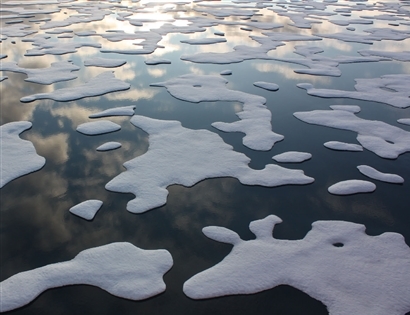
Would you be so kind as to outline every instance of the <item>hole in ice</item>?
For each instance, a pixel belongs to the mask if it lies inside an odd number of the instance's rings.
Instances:
[[[340,242],[336,242],[336,243],[331,244],[336,247],[343,247],[344,245],[344,244]]]

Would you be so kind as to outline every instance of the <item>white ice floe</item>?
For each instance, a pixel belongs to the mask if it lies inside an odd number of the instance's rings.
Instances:
[[[87,200],[70,208],[69,211],[70,212],[84,219],[88,220],[92,220],[103,204],[103,202],[99,200]]]
[[[121,143],[112,141],[113,142],[107,142],[103,144],[96,148],[97,151],[108,151],[117,149],[121,147]]]
[[[342,151],[346,151],[359,152],[363,151],[363,147],[361,145],[349,143],[342,142],[336,141],[330,141],[325,143],[324,142],[324,146],[330,149]]]
[[[150,65],[168,64],[171,64],[171,60],[167,59],[148,59],[150,60],[145,60],[145,64]]]
[[[182,40],[179,42],[193,45],[206,45],[218,43],[222,43],[228,41],[224,38],[219,37],[217,38],[198,38]]]
[[[399,119],[396,121],[402,124],[409,125],[410,125],[410,118],[401,118],[403,119]]]
[[[102,58],[98,57],[94,57],[92,58],[88,58],[84,60],[84,65],[87,66],[92,66],[108,68],[112,68],[119,67],[123,65],[127,62],[126,60],[118,59]]]
[[[365,165],[359,165],[357,167],[360,172],[366,176],[373,179],[390,183],[395,183],[399,184],[404,182],[404,179],[400,176],[395,174],[383,173],[377,170],[372,167]]]
[[[348,111],[354,113],[358,113],[362,110],[361,109],[359,106],[355,105],[331,105],[330,108],[334,110],[343,110]]]
[[[372,192],[376,189],[376,185],[373,183],[368,181],[360,180],[352,179],[354,180],[349,180],[341,181],[333,185],[328,188],[328,192],[335,195],[348,195],[360,193],[367,193]]]
[[[312,154],[305,152],[290,151],[280,154],[276,155],[271,158],[277,162],[292,163],[298,163],[311,159],[312,155]]]
[[[274,288],[280,285],[289,285],[308,294],[313,298],[325,304],[330,315],[371,314],[380,314],[403,315],[410,311],[410,249],[406,243],[403,236],[397,233],[388,232],[375,236],[366,235],[364,225],[343,221],[317,221],[312,224],[312,228],[303,239],[297,240],[276,239],[272,237],[272,231],[275,225],[283,221],[273,214],[263,219],[252,221],[248,227],[256,235],[256,239],[245,241],[237,233],[224,227],[210,226],[204,228],[203,232],[208,238],[233,245],[231,252],[218,264],[194,276],[184,283],[183,289],[188,298],[201,299],[240,294],[251,294]]]
[[[32,127],[31,123],[27,121],[21,121],[17,122],[12,122],[0,126],[0,156],[1,158],[0,189],[9,182],[19,177],[36,171],[42,168],[45,163],[45,158],[37,154],[32,142],[21,139],[19,136],[22,132]]]
[[[254,82],[253,85],[270,91],[277,91],[279,89],[279,85],[278,85],[274,83],[267,82],[261,81],[256,81],[258,82]]]
[[[222,70],[220,73],[220,75],[231,75],[232,74],[232,70],[226,69],[227,70]]]
[[[315,35],[326,38],[331,38],[336,39],[347,42],[353,42],[365,44],[372,44],[376,41],[389,40],[393,40],[400,41],[406,39],[410,37],[410,31],[405,31],[397,30],[389,28],[374,28],[363,31],[369,34],[347,33],[343,33],[345,32],[340,33],[320,34],[315,34]]]
[[[98,120],[100,121],[89,122],[81,124],[76,128],[77,131],[86,135],[96,135],[108,133],[120,130],[121,126],[113,122],[106,120]]]
[[[97,118],[113,116],[130,116],[134,115],[134,111],[136,107],[135,105],[132,105],[128,106],[112,108],[105,110],[104,111],[89,115],[89,118]]]
[[[398,127],[390,125],[382,121],[370,120],[366,120],[358,117],[353,113],[342,110],[315,110],[308,112],[295,112],[293,115],[297,118],[307,123],[325,126],[335,128],[354,131],[358,133],[357,139],[360,144],[365,148],[384,158],[393,159],[397,158],[401,154],[410,151],[410,132],[404,130]]]
[[[378,56],[385,57],[400,61],[406,62],[410,61],[410,51],[404,51],[400,52],[394,51],[389,51],[369,50],[360,50],[358,51],[361,55],[366,56]]]
[[[80,86],[64,88],[55,90],[49,93],[40,93],[24,97],[19,100],[22,102],[31,102],[36,100],[45,99],[52,99],[56,101],[71,101],[81,99],[86,97],[90,97],[103,95],[108,93],[126,90],[130,89],[130,84],[124,82],[118,79],[114,75],[112,71],[108,71],[102,73],[91,79],[87,82]]]
[[[218,76],[188,74],[162,82],[151,84],[151,86],[156,86],[165,87],[172,96],[182,100],[196,103],[206,101],[210,102],[221,101],[237,101],[243,103],[243,110],[236,115],[242,120],[231,123],[216,122],[211,125],[221,131],[230,132],[244,132],[243,144],[251,149],[260,150],[269,150],[273,146],[275,142],[282,140],[283,136],[273,132],[271,124],[271,113],[265,105],[266,99],[260,96],[229,89],[226,86],[227,80]]]
[[[27,75],[26,81],[41,84],[47,85],[62,81],[66,81],[71,80],[78,77],[72,71],[77,71],[81,68],[69,62],[64,61],[52,63],[50,67],[46,68],[25,68],[19,67],[16,63],[12,62],[0,62],[0,71],[9,71],[19,73],[23,73]]]
[[[243,185],[257,185],[270,187],[291,184],[309,184],[315,180],[305,175],[302,170],[293,170],[284,168],[277,165],[269,164],[262,170],[255,170],[248,167],[250,159],[242,153],[233,151],[233,147],[225,143],[219,135],[207,130],[193,130],[182,127],[180,121],[166,121],[153,119],[142,116],[132,116],[131,123],[147,132],[149,136],[149,147],[146,153],[123,164],[127,171],[123,172],[106,184],[106,189],[115,192],[132,193],[137,197],[128,203],[127,210],[134,213],[141,213],[165,204],[168,194],[167,187],[174,184],[183,185],[189,187],[207,178],[228,177],[237,178]]]
[[[356,83],[355,87],[356,91],[348,91],[332,89],[317,89],[308,83],[303,83],[297,84],[298,87],[307,90],[308,95],[311,95],[328,98],[347,98],[384,103],[399,108],[406,108],[410,106],[410,90],[408,87],[410,83],[410,75],[406,74],[393,74],[391,75],[384,75],[379,78],[361,79],[355,79]]]
[[[159,294],[165,290],[166,286],[163,280],[163,275],[173,266],[173,259],[169,252],[163,249],[155,250],[144,250],[126,242],[118,242],[81,251],[73,260],[51,264],[31,270],[21,272],[1,282],[0,287],[1,298],[0,311],[4,312],[21,307],[31,302],[45,290],[70,285],[85,284],[99,287],[111,294],[123,298],[133,300],[143,300]]]

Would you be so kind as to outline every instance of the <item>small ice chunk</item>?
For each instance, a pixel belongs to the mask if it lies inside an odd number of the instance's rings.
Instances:
[[[277,162],[292,163],[299,163],[310,159],[312,156],[310,153],[293,151],[289,151],[281,154],[276,155],[271,158]]]
[[[179,42],[193,45],[206,45],[218,43],[222,43],[228,41],[224,38],[197,38],[193,39],[190,39],[182,40]]]
[[[377,170],[372,167],[365,165],[359,165],[357,167],[360,172],[366,176],[373,179],[390,183],[395,183],[399,184],[404,182],[404,179],[400,176],[395,174],[383,173]]]
[[[1,297],[0,312],[6,312],[23,306],[31,302],[45,290],[68,285],[85,284],[99,287],[116,296],[132,300],[143,300],[159,294],[164,291],[166,287],[162,277],[173,265],[172,255],[166,250],[144,250],[126,242],[118,242],[81,251],[73,260],[51,264],[38,268],[18,273],[0,283],[0,291]]]
[[[410,118],[401,118],[403,119],[399,119],[396,121],[402,124],[409,125],[410,125]]]
[[[89,122],[81,124],[77,127],[77,131],[86,135],[96,135],[108,133],[120,130],[121,126],[113,122],[106,120],[101,120],[99,121]]]
[[[221,31],[216,31],[215,30],[214,35],[219,36],[225,36],[225,33]]]
[[[121,143],[117,142],[107,142],[103,144],[96,148],[97,151],[108,151],[117,149],[121,147]]]
[[[358,113],[362,110],[361,109],[359,106],[355,105],[331,105],[330,108],[334,110],[344,110],[353,113]]]
[[[108,68],[112,68],[119,67],[123,65],[128,61],[120,59],[115,59],[103,58],[96,57],[92,58],[88,58],[85,60],[84,61],[84,65],[87,66],[91,66]]]
[[[89,115],[89,118],[97,118],[113,116],[132,116],[134,115],[134,111],[136,107],[135,105],[132,105],[128,106],[112,108],[105,110],[104,111]]]
[[[261,81],[256,81],[258,82],[254,82],[253,85],[270,91],[277,91],[279,89],[279,85],[278,85],[274,83],[267,82]]]
[[[92,220],[95,216],[98,211],[101,207],[103,203],[102,201],[98,200],[87,200],[70,208],[69,211],[70,212],[84,219],[88,220]]]
[[[228,69],[222,71],[221,70],[220,75],[231,75],[232,73],[232,71]]]
[[[167,59],[148,59],[150,60],[145,60],[145,64],[150,65],[168,64],[171,64],[171,60]]]
[[[336,141],[330,141],[325,143],[324,142],[324,146],[330,149],[342,151],[348,151],[359,152],[363,151],[363,147],[361,145],[349,143],[342,142]]]
[[[372,192],[376,189],[376,185],[373,183],[368,181],[360,180],[347,180],[336,183],[328,188],[329,193],[337,195],[348,195],[360,193],[365,193]]]

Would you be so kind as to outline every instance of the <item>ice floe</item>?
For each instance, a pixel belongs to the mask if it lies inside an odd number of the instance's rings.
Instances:
[[[410,132],[404,130],[381,121],[371,120],[366,120],[358,117],[353,113],[342,110],[315,110],[308,112],[295,112],[293,115],[297,118],[307,123],[326,126],[329,127],[353,131],[358,133],[357,139],[362,146],[367,149],[384,158],[393,159],[397,158],[399,154],[410,151]]]
[[[373,183],[368,181],[354,179],[350,180],[341,181],[333,185],[328,188],[328,192],[335,195],[348,195],[360,193],[367,193],[372,192],[376,189],[376,185]]]
[[[298,163],[303,162],[310,159],[313,156],[309,153],[305,152],[292,151],[288,151],[274,156],[271,158],[277,162],[290,163]]]
[[[410,125],[410,118],[401,118],[403,119],[399,119],[396,121],[402,124],[409,125]]]
[[[121,147],[121,143],[112,141],[113,142],[107,142],[103,144],[96,148],[97,151],[108,151],[117,149]]]
[[[112,108],[93,114],[89,115],[89,118],[97,118],[113,116],[132,116],[134,115],[134,111],[136,107],[135,105],[131,105],[129,106],[128,106]]]
[[[366,56],[378,56],[385,57],[400,61],[406,62],[410,61],[410,52],[408,51],[399,52],[395,51],[389,51],[369,50],[360,50],[358,51],[361,55]]]
[[[121,126],[111,121],[105,120],[98,120],[100,121],[89,122],[81,124],[76,128],[77,131],[86,135],[96,135],[108,133],[120,130]]]
[[[220,101],[237,101],[243,103],[243,110],[236,115],[242,120],[231,123],[215,122],[211,125],[221,131],[230,132],[244,132],[243,144],[251,149],[260,150],[269,150],[273,146],[275,142],[282,140],[283,136],[273,132],[271,124],[271,113],[264,104],[266,103],[266,99],[260,96],[229,89],[226,86],[228,81],[223,78],[217,76],[188,74],[162,82],[151,84],[151,86],[156,86],[165,87],[172,96],[182,100],[196,103],[207,101],[211,102]]]
[[[336,141],[329,141],[325,143],[324,142],[324,146],[328,148],[333,150],[346,151],[360,152],[363,151],[363,147],[361,145],[349,143],[342,142]]]
[[[36,100],[47,99],[52,99],[56,101],[62,101],[60,102],[71,101],[81,99],[86,97],[90,97],[103,95],[108,93],[126,90],[130,89],[130,84],[124,82],[120,80],[115,77],[113,72],[109,71],[102,73],[91,79],[87,82],[82,85],[54,90],[53,92],[47,93],[41,93],[28,96],[24,97],[19,100],[22,102],[31,102]]]
[[[118,59],[112,59],[106,58],[94,57],[92,58],[88,58],[84,60],[84,65],[87,66],[92,66],[108,68],[112,68],[119,67],[123,65],[127,62],[126,60]]]
[[[279,85],[278,85],[274,83],[261,81],[258,81],[253,83],[253,85],[254,85],[261,88],[271,91],[277,91],[279,89]]]
[[[70,212],[84,219],[88,220],[92,220],[95,216],[96,214],[103,204],[103,202],[99,200],[87,200],[70,208],[69,211]]]
[[[325,304],[330,315],[365,314],[386,314],[403,315],[410,310],[410,249],[405,242],[403,236],[397,233],[388,232],[375,236],[366,235],[364,225],[343,221],[317,221],[312,224],[312,228],[302,240],[276,239],[272,237],[272,231],[275,225],[283,221],[273,214],[263,219],[252,221],[248,227],[256,235],[256,239],[246,241],[241,239],[237,233],[224,227],[210,226],[204,228],[203,232],[208,238],[233,245],[231,252],[218,264],[194,276],[184,283],[183,289],[188,298],[201,299],[238,294],[252,294],[273,288],[280,285],[291,285]]]
[[[12,180],[22,176],[36,171],[42,168],[45,164],[45,158],[37,154],[32,142],[21,139],[19,136],[22,132],[32,127],[32,123],[25,121],[18,121],[5,124],[0,127],[0,145],[1,165],[0,188],[2,187]]]
[[[361,110],[360,106],[354,105],[331,105],[330,108],[334,110],[343,110],[348,111],[354,113],[359,113]]]
[[[163,249],[155,250],[144,250],[126,242],[118,242],[81,251],[75,258],[69,261],[51,264],[31,270],[21,272],[1,282],[0,287],[1,296],[0,311],[4,312],[21,307],[31,302],[45,290],[68,285],[85,284],[99,287],[113,295],[123,298],[134,300],[142,300],[157,295],[165,290],[166,286],[163,280],[163,275],[173,266],[173,259],[169,252]]]
[[[404,179],[400,176],[395,174],[383,173],[379,171],[372,167],[365,165],[359,165],[357,167],[360,172],[366,176],[373,179],[385,182],[391,183],[395,183],[399,184],[404,182]]]
[[[224,142],[220,136],[207,130],[193,130],[182,127],[180,122],[157,120],[142,116],[132,116],[131,123],[145,131],[149,134],[149,147],[146,153],[123,164],[127,171],[120,174],[105,185],[106,189],[114,192],[133,193],[136,197],[127,204],[127,210],[134,213],[141,213],[165,204],[168,194],[167,187],[174,184],[183,185],[189,187],[207,178],[226,177],[235,177],[244,185],[256,185],[272,187],[289,184],[309,184],[315,180],[305,175],[302,170],[294,170],[283,168],[277,165],[269,164],[262,170],[255,170],[248,167],[250,159],[242,153],[233,151],[232,147]]]
[[[228,69],[224,70],[223,69],[220,73],[220,75],[231,75],[232,74],[232,70]]]
[[[171,64],[171,60],[167,59],[148,59],[150,60],[145,60],[145,64],[150,65],[168,64]]]
[[[224,38],[220,38],[199,38],[182,40],[179,42],[193,45],[207,45],[211,44],[222,43],[228,41]]]

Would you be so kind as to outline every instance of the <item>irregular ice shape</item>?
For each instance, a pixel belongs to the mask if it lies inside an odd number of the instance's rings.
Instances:
[[[336,141],[330,141],[325,143],[324,142],[324,146],[330,149],[344,151],[351,151],[356,152],[363,151],[363,147],[361,145],[349,143],[342,142]]]
[[[165,87],[171,95],[179,99],[196,103],[206,101],[212,102],[217,101],[237,101],[243,103],[243,111],[236,114],[242,120],[231,123],[216,122],[211,125],[218,129],[227,132],[242,132],[246,134],[243,140],[243,144],[251,149],[260,150],[267,150],[271,149],[275,142],[282,140],[283,136],[272,132],[271,119],[271,112],[265,107],[266,99],[260,96],[250,94],[225,88],[228,81],[221,77],[209,75],[200,75],[188,74],[163,82],[156,83],[150,85]]]
[[[121,126],[113,122],[106,120],[101,120],[99,121],[89,122],[81,124],[77,127],[77,131],[86,135],[96,135],[108,133],[120,130]]]
[[[368,50],[361,50],[357,51],[362,55],[365,56],[378,56],[390,58],[396,60],[405,62],[410,61],[410,51],[396,52],[395,50],[394,52],[390,51],[369,50]]]
[[[195,39],[190,39],[182,40],[179,42],[193,45],[206,45],[218,43],[222,43],[228,41],[224,38],[193,38]]]
[[[20,121],[18,122],[12,122],[0,126],[0,154],[1,158],[0,189],[2,187],[12,180],[22,176],[36,171],[42,168],[45,163],[45,158],[38,155],[31,141],[24,140],[19,137],[19,134],[33,126],[29,121]]]
[[[121,147],[121,143],[117,142],[107,142],[103,144],[96,148],[97,151],[107,151],[114,150]]]
[[[103,203],[102,201],[98,200],[87,200],[70,208],[69,211],[70,212],[84,219],[88,220],[92,220],[95,216],[98,211],[101,207]]]
[[[263,219],[251,222],[250,229],[257,237],[253,240],[244,241],[233,231],[222,227],[214,226],[205,227],[202,232],[208,237],[217,241],[232,244],[232,250],[220,263],[194,276],[184,283],[183,292],[192,299],[203,299],[236,294],[252,294],[273,288],[280,285],[290,285],[304,292],[326,305],[330,315],[377,314],[403,315],[410,311],[410,250],[404,240],[403,236],[397,233],[388,232],[375,236],[366,235],[364,225],[343,221],[317,221],[312,224],[312,228],[302,240],[290,240],[276,239],[272,237],[272,230],[276,224],[283,221],[276,216],[271,215]]]
[[[349,33],[344,33],[322,34],[315,34],[315,35],[326,38],[331,38],[336,39],[347,42],[354,42],[366,44],[372,44],[376,41],[389,40],[394,40],[398,41],[406,39],[410,37],[410,32],[406,31],[402,31],[388,28],[374,28],[363,31],[371,34],[367,35],[365,34]]]
[[[118,79],[114,76],[113,72],[108,71],[102,73],[91,79],[91,80],[80,86],[64,88],[55,90],[49,93],[41,93],[28,96],[24,97],[19,100],[22,102],[31,102],[36,100],[45,99],[52,99],[56,101],[71,101],[80,99],[88,97],[98,96],[113,92],[127,90],[130,88],[130,84],[124,82]]]
[[[310,159],[312,156],[310,153],[293,151],[289,151],[281,154],[276,155],[272,157],[276,162],[293,163],[299,163]]]
[[[1,282],[0,287],[1,296],[0,311],[4,312],[21,307],[29,303],[44,291],[48,289],[69,285],[85,284],[99,287],[109,293],[119,297],[134,300],[142,300],[156,295],[164,291],[166,287],[162,276],[173,266],[173,259],[169,252],[163,249],[157,250],[144,250],[126,242],[118,242],[81,251],[75,258],[69,261],[51,264],[28,271],[21,272]]]
[[[280,88],[279,87],[277,84],[268,82],[260,81],[258,81],[253,83],[253,85],[254,85],[261,88],[271,91],[276,91]]]
[[[360,193],[365,193],[372,192],[376,189],[376,185],[374,183],[367,181],[361,180],[357,180],[353,179],[355,180],[349,180],[341,181],[333,185],[328,188],[329,193],[337,195],[348,195]]]
[[[135,105],[132,105],[128,106],[112,108],[105,110],[104,111],[89,115],[89,118],[98,118],[112,116],[132,116],[134,115],[134,111],[136,107]]]
[[[283,168],[277,165],[269,164],[262,170],[255,170],[248,167],[250,159],[242,153],[233,151],[232,147],[224,142],[220,136],[207,130],[193,130],[182,127],[179,121],[167,121],[157,120],[142,116],[132,116],[131,123],[149,133],[149,147],[148,152],[125,163],[124,166],[127,170],[116,177],[106,184],[105,189],[116,192],[127,192],[132,193],[137,197],[128,203],[127,210],[134,213],[141,213],[165,204],[168,193],[166,188],[170,185],[177,184],[189,187],[207,178],[226,177],[235,177],[242,183],[246,185],[258,185],[271,187],[288,184],[310,184],[314,179],[304,175],[303,171]]]
[[[32,34],[37,33],[37,31],[32,29],[29,25],[23,24],[11,24],[13,25],[2,26],[0,32],[0,34],[10,37],[24,37]]]
[[[402,124],[409,125],[410,125],[410,118],[401,118],[403,119],[399,119],[396,121]]]
[[[161,35],[155,32],[150,31],[146,32],[138,32],[131,34],[126,33],[122,31],[112,31],[114,32],[109,32],[101,35],[102,37],[114,42],[120,41],[126,39],[131,39],[135,40],[140,39],[144,40],[136,45],[143,47],[139,49],[126,49],[104,48],[100,49],[100,52],[105,53],[133,54],[151,54],[159,47],[158,44],[162,39]]]
[[[410,80],[410,75],[404,74],[394,74],[392,75],[384,75],[379,78],[363,79],[355,79],[356,83],[355,87],[356,91],[349,91],[329,89],[317,89],[308,83],[303,83],[297,84],[298,87],[307,90],[308,95],[312,95],[327,98],[347,98],[384,103],[399,108],[406,108],[410,106],[410,89],[408,88]]]
[[[127,62],[126,60],[116,59],[102,58],[96,57],[92,57],[94,58],[88,58],[85,60],[84,61],[84,65],[87,66],[92,66],[108,68],[112,68],[119,67],[123,65]]]
[[[316,110],[309,112],[297,112],[292,115],[305,122],[335,128],[354,131],[358,133],[357,139],[362,146],[367,149],[384,158],[393,159],[397,158],[399,154],[410,151],[410,133],[395,126],[390,125],[384,122],[373,120],[367,120],[357,117],[352,112],[337,110]]]
[[[390,183],[402,183],[405,181],[404,180],[401,176],[394,174],[383,173],[377,170],[372,167],[365,165],[359,165],[357,167],[360,172],[366,176],[370,178]]]
[[[52,63],[49,68],[40,68],[36,69],[24,68],[19,67],[16,63],[12,62],[2,62],[0,65],[0,71],[9,71],[19,73],[23,73],[28,76],[25,81],[48,85],[58,82],[71,80],[77,78],[77,76],[71,72],[77,71],[81,68],[75,65],[70,62],[63,61],[59,62]]]
[[[152,59],[148,60],[145,60],[145,64],[150,65],[168,64],[171,64],[171,60],[165,59]]]

